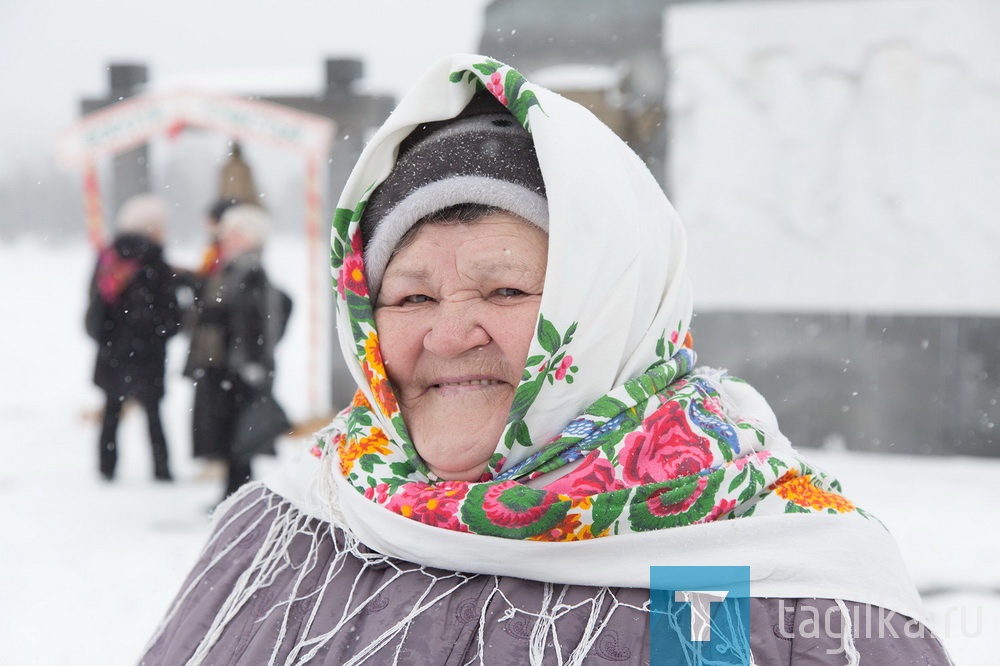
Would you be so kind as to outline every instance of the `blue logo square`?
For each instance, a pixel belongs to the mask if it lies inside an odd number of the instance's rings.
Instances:
[[[750,663],[750,568],[746,566],[652,566],[650,570],[650,640],[651,666],[675,666],[681,664],[699,666],[703,664],[744,666]]]

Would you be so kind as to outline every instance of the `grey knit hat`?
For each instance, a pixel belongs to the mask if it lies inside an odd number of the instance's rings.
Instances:
[[[522,127],[508,110],[488,93],[484,91],[475,96],[462,113],[452,119],[419,126],[403,141],[393,170],[371,195],[360,222],[361,226],[367,284],[373,299],[378,295],[385,270],[399,242],[410,228],[426,216],[459,204],[480,204],[510,212],[548,232],[548,209],[543,180],[530,133]]]

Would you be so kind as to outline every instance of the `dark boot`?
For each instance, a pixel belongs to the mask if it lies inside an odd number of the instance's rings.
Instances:
[[[117,461],[117,451],[116,434],[119,422],[120,413],[122,408],[122,402],[114,397],[109,396],[106,403],[99,442],[99,470],[102,477],[108,481],[113,480]]]
[[[229,472],[227,482],[227,487],[225,493],[225,497],[227,497],[235,492],[244,484],[250,480],[252,476],[251,463],[229,460]]]
[[[159,401],[149,401],[144,405],[146,409],[154,467],[154,478],[159,481],[173,481],[168,462],[168,450],[159,410]]]
[[[113,481],[117,459],[116,450],[116,442],[107,442],[101,446],[99,468],[101,476],[107,481]]]

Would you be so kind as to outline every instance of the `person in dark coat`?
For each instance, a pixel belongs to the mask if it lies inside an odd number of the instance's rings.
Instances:
[[[156,480],[172,481],[168,463],[168,450],[159,410],[160,402],[164,395],[164,380],[167,340],[179,330],[180,320],[174,272],[164,260],[162,247],[168,210],[166,202],[153,195],[137,195],[123,205],[117,218],[117,235],[112,243],[100,253],[91,283],[86,325],[88,333],[99,344],[93,382],[107,394],[99,443],[99,471],[106,480],[113,480],[117,459],[117,431],[122,410],[127,401],[134,400],[146,410]]]
[[[275,406],[272,390],[275,365],[274,347],[282,335],[291,311],[291,299],[270,283],[261,263],[261,258],[268,222],[266,213],[256,205],[240,204],[226,209],[219,224],[220,268],[207,277],[201,290],[187,367],[197,383],[194,419],[197,441],[204,442],[202,450],[217,450],[228,465],[228,475],[225,496],[231,494],[252,477],[251,458],[257,453],[273,453],[274,437],[251,443],[241,429],[241,416],[249,409],[257,410],[262,401]],[[277,431],[288,425],[280,413]]]
[[[211,335],[206,336],[201,329],[203,325],[202,311],[206,302],[213,302],[207,293],[207,284],[223,269],[220,257],[219,226],[223,214],[239,202],[230,198],[224,198],[212,205],[206,216],[206,224],[210,239],[197,272],[184,273],[184,284],[190,289],[192,298],[187,327],[190,335],[190,347],[183,374],[194,381],[194,399],[192,413],[192,457],[204,459],[210,465],[225,465],[225,455],[222,442],[224,438],[220,430],[221,423],[214,417],[219,411],[218,405],[224,398],[218,381],[203,381],[209,364],[208,359],[211,354],[202,347]],[[205,322],[211,327],[211,322]]]

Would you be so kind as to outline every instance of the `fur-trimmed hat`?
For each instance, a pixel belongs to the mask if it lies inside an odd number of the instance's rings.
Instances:
[[[385,270],[399,242],[410,228],[422,219],[441,210],[460,204],[480,204],[510,212],[548,232],[548,209],[544,183],[530,133],[521,126],[511,113],[490,94],[483,91],[454,119],[421,125],[403,141],[393,170],[371,195],[361,220],[366,277],[373,298],[379,291]]]

